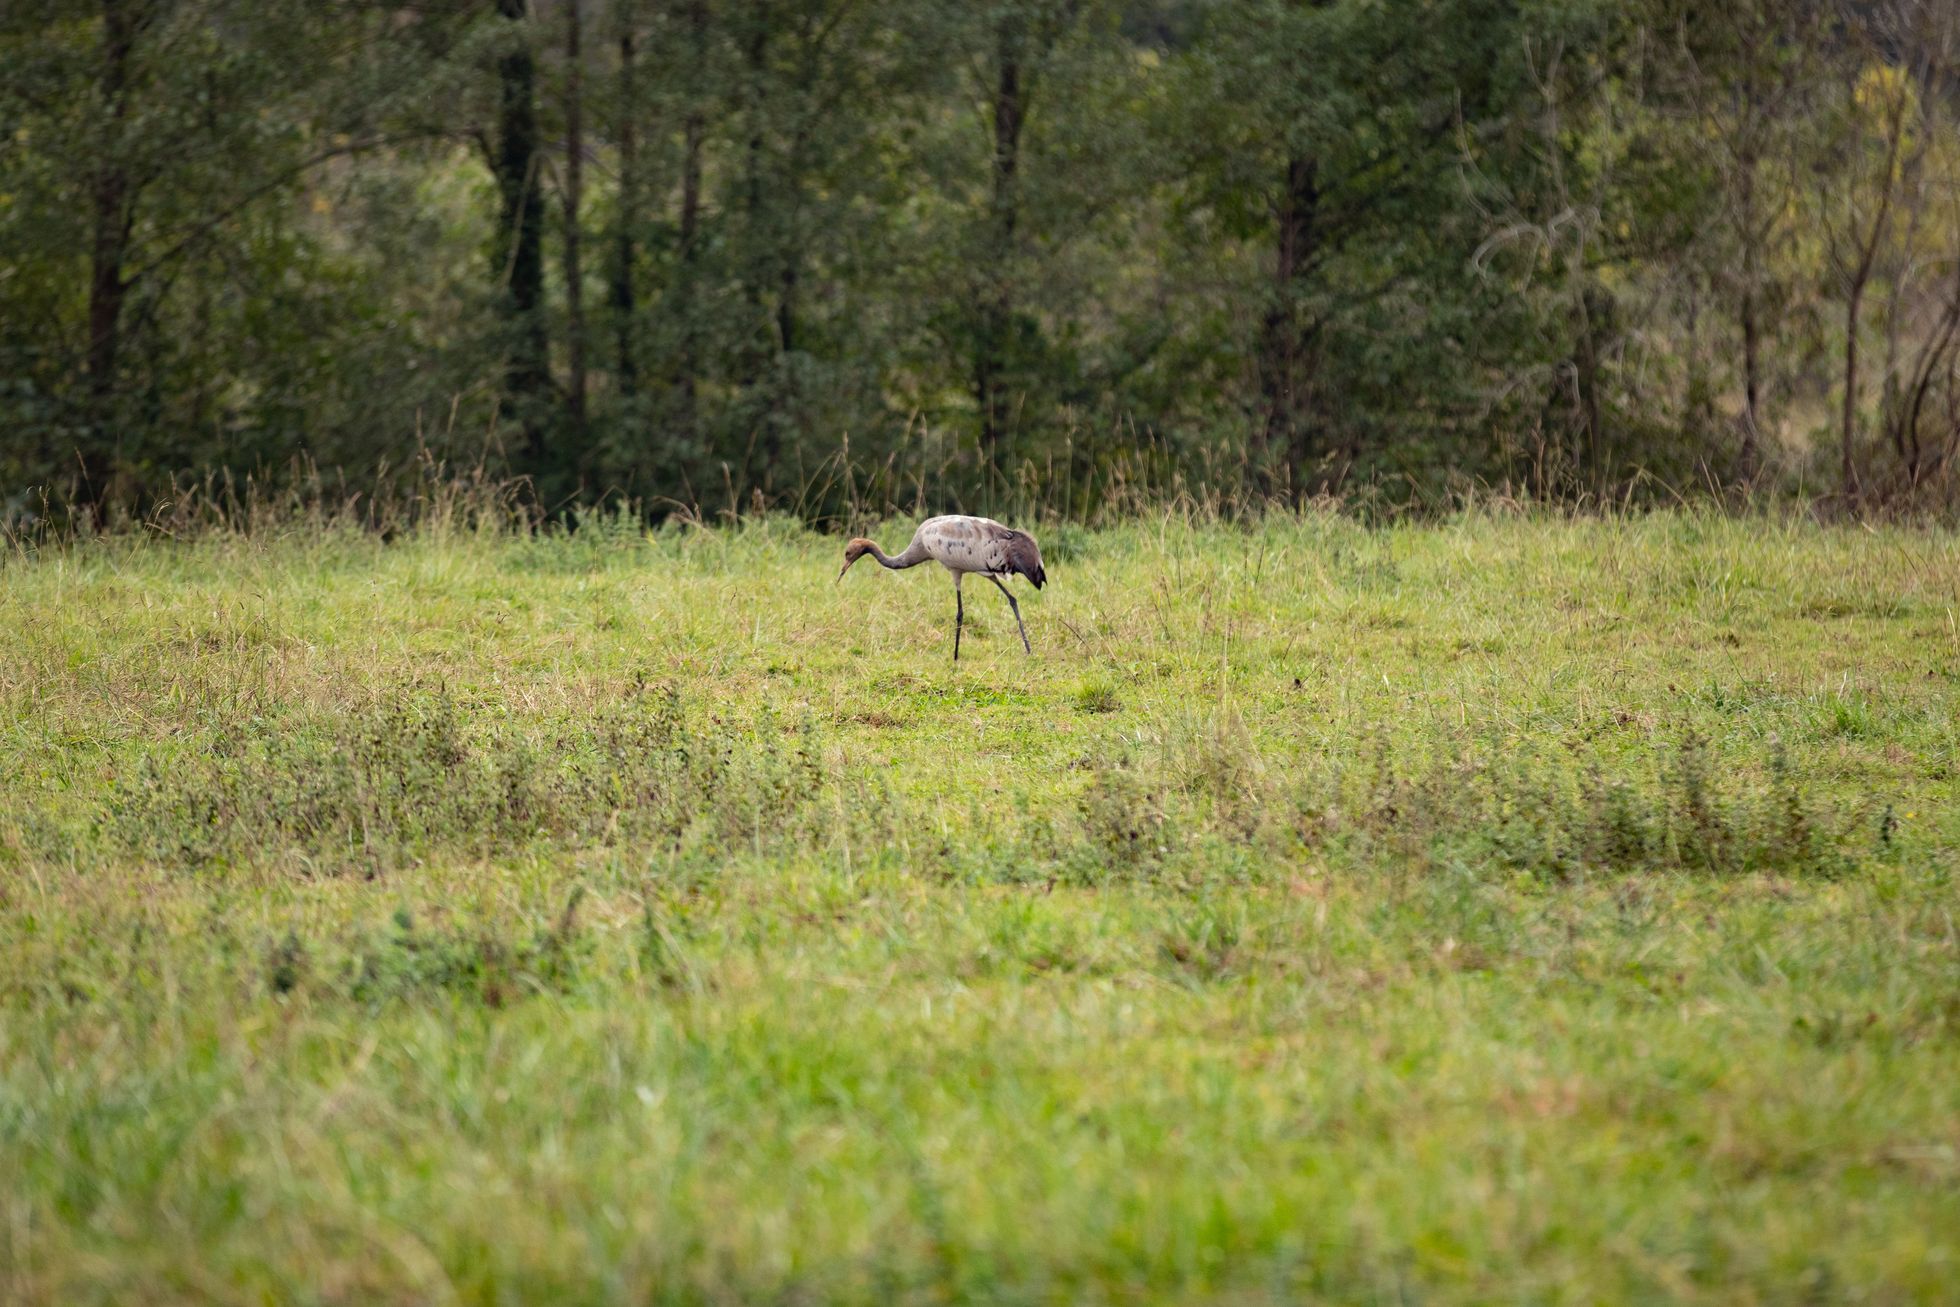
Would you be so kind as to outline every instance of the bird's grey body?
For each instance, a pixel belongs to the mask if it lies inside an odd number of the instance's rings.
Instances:
[[[981,574],[994,582],[1010,602],[1026,651],[1032,653],[1016,599],[1001,579],[1019,573],[1039,588],[1045,585],[1045,572],[1033,537],[988,518],[960,515],[934,516],[919,525],[908,547],[896,556],[887,556],[874,542],[856,537],[848,543],[839,580],[858,558],[870,553],[883,567],[898,570],[936,560],[953,575],[956,594],[956,622],[954,661],[958,660],[963,620],[962,582],[966,574]]]

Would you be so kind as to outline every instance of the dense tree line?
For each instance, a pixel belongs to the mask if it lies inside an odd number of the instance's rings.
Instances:
[[[141,512],[209,471],[276,480],[302,464],[368,487],[425,456],[523,478],[546,507],[599,499],[828,513],[846,502],[1089,511],[1122,490],[1202,489],[1296,497],[1358,488],[1423,500],[1478,482],[1539,496],[1617,498],[1771,487],[1858,506],[1950,495],[1960,420],[1960,7],[1939,0],[824,0],[11,0],[0,12],[0,517],[59,507]]]

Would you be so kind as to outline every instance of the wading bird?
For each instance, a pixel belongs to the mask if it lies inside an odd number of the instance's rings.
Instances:
[[[969,572],[984,575],[1001,589],[1014,613],[1026,652],[1032,652],[1016,599],[1000,578],[1018,573],[1042,589],[1046,579],[1037,544],[1031,536],[987,518],[958,515],[932,517],[919,525],[909,546],[895,557],[886,555],[873,541],[855,537],[847,543],[844,565],[838,576],[839,583],[850,566],[867,553],[888,569],[902,569],[937,560],[953,574],[956,598],[956,625],[953,658],[957,663],[963,622],[962,580]]]

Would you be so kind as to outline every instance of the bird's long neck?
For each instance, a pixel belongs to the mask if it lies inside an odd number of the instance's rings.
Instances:
[[[926,561],[929,557],[921,541],[916,536],[909,546],[896,557],[886,555],[876,543],[867,541],[869,554],[882,566],[889,569],[900,570],[915,566]]]

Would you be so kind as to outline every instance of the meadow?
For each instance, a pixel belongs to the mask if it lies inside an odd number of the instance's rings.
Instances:
[[[1023,598],[1033,657],[991,586],[969,585],[963,660],[951,664],[952,587],[938,570],[837,572],[842,541],[775,519],[717,528],[601,517],[546,535],[440,517],[389,540],[329,521],[13,548],[0,563],[0,1292],[8,1304],[123,1302],[1903,1302],[1951,1299],[1960,1280],[1960,539],[1950,532],[1687,513],[1595,520],[1479,510],[1431,524],[1368,525],[1329,511],[1234,525],[1166,514],[1111,528],[1040,531],[1050,585]],[[896,549],[909,522],[869,532]]]

